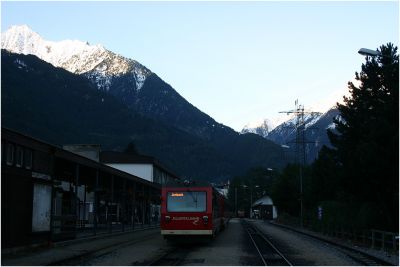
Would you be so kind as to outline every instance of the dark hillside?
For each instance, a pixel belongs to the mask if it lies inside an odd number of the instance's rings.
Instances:
[[[140,153],[151,155],[157,158],[167,167],[181,176],[212,180],[230,177],[245,171],[248,167],[258,165],[270,167],[276,167],[282,165],[279,147],[272,143],[251,135],[241,136],[229,128],[219,125],[217,129],[213,131],[207,128],[208,140],[199,136],[175,127],[166,120],[158,120],[146,117],[130,109],[115,97],[94,87],[92,83],[85,77],[72,74],[60,68],[56,68],[34,56],[17,55],[2,50],[2,126],[10,128],[57,145],[76,143],[100,144],[104,150],[122,150],[133,140]],[[192,114],[195,122],[197,114]],[[186,119],[190,123],[190,116]]]

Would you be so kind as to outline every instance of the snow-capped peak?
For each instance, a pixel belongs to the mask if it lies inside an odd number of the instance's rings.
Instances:
[[[303,119],[304,126],[307,130],[308,127],[310,127],[316,123],[321,117],[324,113],[318,112],[311,112],[309,113],[305,113]],[[300,122],[302,121],[298,122],[298,118],[299,119],[296,115],[292,114],[291,114],[289,119],[285,122],[282,124],[284,127],[290,126],[294,126],[293,127],[298,123],[302,123]],[[278,127],[282,126],[281,125],[279,126]]]
[[[35,50],[34,43],[39,43],[44,41],[40,36],[40,35],[33,31],[26,25],[20,25],[16,26],[12,26],[6,33],[2,33],[1,38],[1,47],[11,51],[11,52],[25,54],[32,54]],[[27,40],[32,40],[31,42],[27,42]]]
[[[111,77],[122,75],[131,72],[134,77],[136,90],[140,89],[147,77],[151,72],[139,63],[131,59],[126,58],[107,50],[101,45],[90,45],[89,43],[76,40],[66,40],[58,42],[54,42],[45,40],[37,33],[32,30],[26,25],[13,26],[5,32],[1,34],[1,47],[13,53],[26,54],[32,54],[47,62],[57,67],[61,67],[73,73],[80,74],[84,74],[96,82],[99,89],[108,89]]]
[[[9,30],[2,34],[1,43],[1,47],[15,53],[35,55],[57,67],[62,67],[71,72],[79,74],[88,71],[88,68],[95,66],[87,66],[87,58],[96,53],[98,54],[106,51],[101,45],[91,46],[86,42],[74,40],[66,40],[59,42],[53,42],[44,40],[41,36],[32,30],[26,25],[21,26],[12,26]],[[71,64],[72,58],[80,56],[80,61],[73,62],[76,64]],[[92,64],[96,64],[94,61]]]
[[[271,120],[266,119],[259,123],[255,125],[248,124],[243,128],[241,132],[242,134],[247,133],[254,133],[259,135],[265,137],[269,138],[271,132],[276,135],[277,132],[281,132],[290,133],[295,131],[296,124],[298,119],[295,114],[289,114],[286,118],[286,120],[282,120],[283,117],[279,117],[279,125],[274,124]],[[303,118],[304,124],[306,129],[314,125],[321,117],[324,114],[320,112],[313,112],[311,113],[305,113]]]
[[[254,133],[264,137],[267,137],[268,135],[273,129],[276,125],[270,120],[269,119],[265,119],[262,121],[255,122],[253,123],[249,123],[245,125],[241,132],[242,134],[249,133]]]

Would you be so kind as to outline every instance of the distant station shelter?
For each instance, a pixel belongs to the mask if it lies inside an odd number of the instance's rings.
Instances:
[[[272,220],[277,218],[277,210],[273,203],[272,199],[268,196],[263,196],[263,197],[254,202],[252,206],[252,210],[255,218],[260,219],[268,220]]]
[[[1,179],[2,203],[1,201],[2,229],[1,245],[3,249],[39,244],[111,232],[132,230],[136,227],[146,227],[158,224],[157,208],[160,204],[161,182],[169,176],[158,175],[158,166],[154,163],[151,179],[142,178],[138,175],[117,169],[100,162],[101,155],[95,152],[101,150],[95,145],[64,147],[74,152],[72,152],[2,127],[1,146],[2,160]]]

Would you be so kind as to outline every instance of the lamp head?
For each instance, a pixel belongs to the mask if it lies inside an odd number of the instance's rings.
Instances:
[[[381,53],[375,50],[373,50],[365,48],[361,48],[358,52],[360,54],[364,56],[371,56],[373,57],[381,55]]]

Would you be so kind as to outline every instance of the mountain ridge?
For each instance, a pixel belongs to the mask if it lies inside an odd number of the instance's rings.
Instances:
[[[310,163],[318,157],[318,153],[323,145],[331,147],[329,139],[326,132],[327,129],[335,130],[335,125],[332,120],[339,117],[339,112],[335,106],[323,113],[319,112],[306,113],[304,117],[305,129],[305,138],[307,143],[305,144],[307,156],[307,162]],[[296,139],[296,116],[293,116],[279,125],[272,130],[265,129],[264,124],[248,129],[244,128],[241,132],[252,132],[272,141],[278,144],[283,145],[285,149],[290,149],[285,153],[295,153]]]
[[[140,88],[136,86],[136,77],[130,71],[113,76],[105,73],[107,85],[102,87],[98,83],[103,77],[96,72],[101,67],[98,63],[95,69],[79,74],[83,78],[90,82],[93,88],[112,96],[122,105],[127,107],[133,114],[137,114],[151,120],[155,124],[161,124],[170,127],[171,131],[162,131],[165,135],[161,135],[162,139],[154,142],[163,147],[170,146],[170,152],[164,149],[159,151],[151,144],[152,150],[145,149],[146,154],[153,154],[161,160],[173,166],[175,164],[181,168],[180,173],[184,175],[196,176],[196,169],[203,180],[212,177],[226,177],[245,172],[249,168],[261,166],[275,168],[281,168],[284,164],[284,159],[281,148],[272,142],[254,134],[239,134],[229,127],[217,122],[211,117],[194,106],[185,99],[173,88],[154,73],[149,70]],[[189,142],[175,148],[173,144],[181,142],[176,137],[170,136],[171,132],[181,131],[186,134],[185,140]],[[22,56],[15,59],[21,62],[16,66],[23,68],[24,60]],[[134,137],[138,135],[132,126],[129,136]],[[114,61],[103,62],[109,70],[108,64],[112,65]],[[21,117],[21,114],[14,110],[14,117]],[[156,129],[154,125],[147,124],[147,128]],[[173,153],[180,153],[186,157],[185,159]],[[46,134],[42,128],[36,131]],[[8,79],[7,75],[3,75],[2,79]],[[180,161],[188,163],[184,167]],[[76,96],[86,99],[87,95],[80,96]],[[150,131],[151,137],[157,134]],[[28,103],[18,102],[23,106]],[[26,122],[20,121],[20,126]],[[145,138],[140,133],[139,138]],[[163,140],[170,143],[160,143]],[[31,76],[34,81],[38,78]],[[11,41],[6,44],[11,46]],[[84,136],[84,131],[79,136]],[[56,70],[48,70],[52,73]],[[116,123],[114,127],[120,127]],[[89,127],[86,131],[90,133]],[[139,63],[139,67],[144,66]],[[11,123],[11,119],[6,120]],[[121,148],[121,143],[117,147]],[[146,146],[142,144],[142,149]],[[127,141],[132,140],[128,137]],[[52,135],[53,139],[57,137]],[[129,62],[137,62],[133,60]],[[140,143],[140,139],[136,140]]]
[[[123,105],[114,96],[99,90],[85,77],[73,74],[61,68],[56,68],[32,55],[21,55],[2,50],[2,113],[2,125],[53,144],[59,145],[75,143],[93,143],[100,144],[102,149],[121,151],[132,141],[136,144],[141,153],[155,156],[168,166],[172,170],[183,176],[193,176],[197,175],[202,179],[213,176],[227,176],[232,172],[233,164],[226,161],[221,153],[205,142],[176,128],[148,118],[134,112]],[[202,166],[195,166],[198,157],[203,157]]]
[[[2,35],[2,48],[15,53],[26,54],[33,54],[57,67],[61,67],[73,73],[84,75],[96,85],[98,89],[107,91],[118,98],[129,107],[145,116],[168,123],[172,123],[176,127],[205,139],[209,139],[214,129],[209,129],[216,127],[223,129],[227,127],[217,122],[212,118],[191,104],[178,93],[168,84],[155,74],[136,61],[116,54],[107,50],[102,45],[91,46],[86,42],[69,40],[57,42],[46,41],[26,25],[12,27]],[[55,48],[49,52],[46,47]],[[147,84],[148,90],[141,90]],[[191,123],[194,118],[197,123]],[[69,51],[63,53],[65,49]],[[95,56],[100,58],[95,60]]]
[[[26,25],[20,26],[13,26],[8,30],[1,34],[1,48],[19,54],[30,54],[38,56],[41,59],[57,67],[63,68],[75,74],[84,74],[90,79],[95,82],[99,89],[109,90],[110,81],[106,78],[132,73],[135,80],[135,89],[140,90],[147,76],[152,72],[136,61],[122,56],[105,49],[102,45],[91,46],[88,42],[84,42],[76,40],[67,40],[55,42],[44,40],[39,34],[35,32]]]

